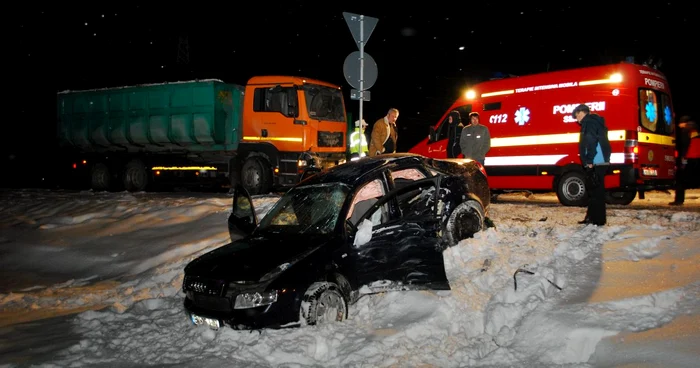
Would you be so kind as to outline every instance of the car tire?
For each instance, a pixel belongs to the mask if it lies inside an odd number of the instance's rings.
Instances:
[[[301,325],[313,325],[344,321],[348,315],[348,304],[340,289],[335,283],[325,282],[316,282],[307,289],[301,303],[300,312],[300,319]]]
[[[445,235],[449,246],[456,246],[461,240],[473,237],[474,234],[484,229],[484,218],[485,220],[484,210],[480,203],[474,200],[467,200],[456,207],[447,221]]]

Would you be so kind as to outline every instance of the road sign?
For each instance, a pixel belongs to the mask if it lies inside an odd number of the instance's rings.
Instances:
[[[378,22],[378,18],[376,18],[345,12],[342,13],[359,49],[362,43],[366,44],[371,34]]]
[[[377,65],[373,58],[368,53],[364,52],[364,65],[361,67],[361,58],[362,54],[358,51],[354,51],[346,57],[343,67],[344,76],[346,80],[351,86],[360,90],[366,90],[372,87],[376,82],[378,75]]]
[[[379,19],[351,13],[343,12],[343,15],[359,50],[352,53],[346,58],[343,68],[345,77],[349,84],[357,89],[351,91],[351,99],[355,99],[359,100],[359,120],[363,122],[363,101],[369,101],[370,93],[366,90],[373,86],[377,78],[377,70],[376,63],[369,54],[364,52],[364,48]],[[364,152],[361,142],[360,147],[360,152]],[[364,129],[360,127],[361,134],[364,134]]]
[[[370,91],[364,90],[366,91],[360,92],[361,91],[355,89],[351,89],[350,94],[350,99],[355,100],[370,101]]]

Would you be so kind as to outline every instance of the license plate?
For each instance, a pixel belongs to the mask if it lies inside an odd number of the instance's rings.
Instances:
[[[646,169],[647,168],[643,169],[643,175],[646,176],[658,176],[657,171],[656,169],[650,169],[652,168]]]
[[[214,330],[218,330],[221,326],[220,321],[217,319],[210,318],[201,316],[194,314],[190,314],[190,318],[193,324],[198,326],[201,325],[206,325],[210,328]]]

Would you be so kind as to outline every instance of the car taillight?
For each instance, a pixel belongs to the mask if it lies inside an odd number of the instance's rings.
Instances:
[[[638,162],[639,146],[636,132],[632,131],[627,131],[627,135],[628,139],[625,140],[624,155],[624,164],[632,164]]]

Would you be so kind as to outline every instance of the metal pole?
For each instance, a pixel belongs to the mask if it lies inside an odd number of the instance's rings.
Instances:
[[[363,110],[364,88],[364,15],[360,15],[360,71],[359,92],[360,96],[359,105],[359,120],[360,130],[361,136],[359,137],[360,141],[360,149],[358,155],[361,158],[364,151],[363,142],[362,138],[365,134],[364,129],[362,125],[363,119]]]

